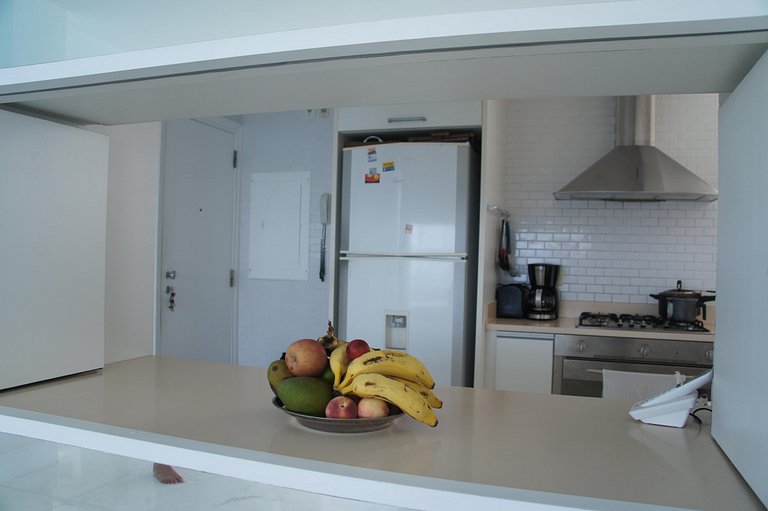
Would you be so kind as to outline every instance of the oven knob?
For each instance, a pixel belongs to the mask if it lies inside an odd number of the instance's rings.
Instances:
[[[583,353],[585,351],[586,347],[586,343],[583,341],[579,341],[576,346],[577,350],[579,353]]]
[[[639,350],[640,355],[643,357],[647,357],[651,352],[650,348],[646,345],[642,345]]]
[[[713,350],[711,349],[707,349],[705,352],[705,357],[708,362],[713,362]]]

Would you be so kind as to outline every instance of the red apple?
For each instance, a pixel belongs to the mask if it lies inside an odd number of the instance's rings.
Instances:
[[[357,410],[357,404],[350,398],[346,396],[338,396],[331,399],[326,406],[325,411],[325,416],[329,418],[350,419],[357,418],[358,415]]]
[[[362,398],[357,405],[357,411],[358,417],[365,418],[370,418],[383,417],[389,415],[389,407],[387,402],[377,398]]]
[[[322,345],[313,339],[300,339],[290,344],[286,351],[285,362],[292,375],[297,376],[318,376],[322,375],[328,363],[326,352]]]
[[[354,339],[348,343],[346,347],[347,357],[349,362],[370,351],[370,347],[366,341],[362,339]]]

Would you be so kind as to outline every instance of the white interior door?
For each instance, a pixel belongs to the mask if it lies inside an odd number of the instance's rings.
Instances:
[[[768,208],[764,195],[768,187],[768,149],[766,145],[768,130],[768,52],[762,57],[722,106],[719,116],[719,177],[716,347],[714,365],[712,434],[764,504],[768,504],[768,436],[765,425],[768,420],[768,410],[760,404],[765,403],[765,358],[766,338],[764,322],[768,276]]]
[[[237,139],[237,131],[192,120],[167,122],[164,129],[164,162],[162,172],[162,195],[161,260],[158,291],[159,317],[158,354],[164,356],[191,358],[236,364],[235,331],[235,288],[229,274],[235,267],[235,214],[237,177],[233,162]]]

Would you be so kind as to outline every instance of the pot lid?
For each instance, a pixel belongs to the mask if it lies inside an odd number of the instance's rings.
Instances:
[[[670,298],[689,298],[698,299],[701,297],[702,293],[698,291],[690,290],[682,288],[682,280],[678,280],[677,283],[676,288],[664,291],[658,294],[659,297]]]

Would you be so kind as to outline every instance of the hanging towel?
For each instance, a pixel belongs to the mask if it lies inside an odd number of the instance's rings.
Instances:
[[[499,246],[498,261],[499,267],[503,270],[508,272],[510,269],[509,254],[510,256],[511,246],[509,226],[508,221],[504,218],[501,225],[501,233]]]
[[[642,373],[608,370],[602,370],[603,382],[603,397],[608,398],[629,400],[634,403],[645,400],[664,391],[676,386],[678,382],[676,374],[660,374]]]

